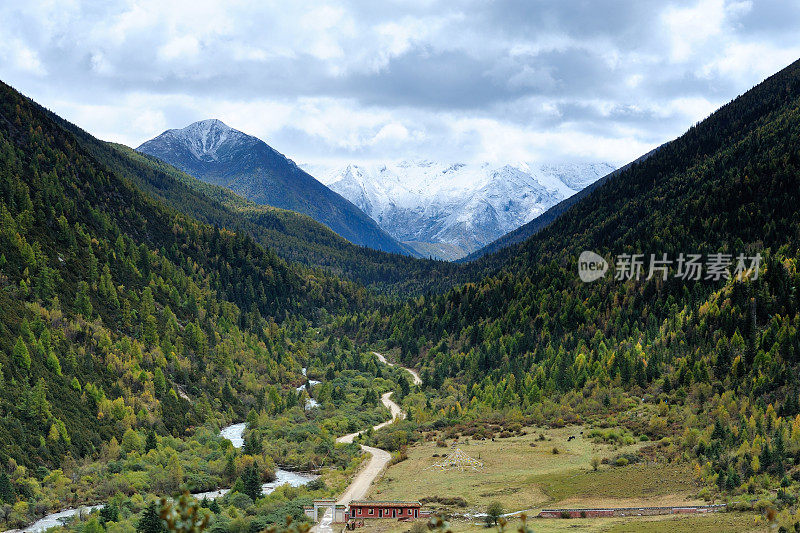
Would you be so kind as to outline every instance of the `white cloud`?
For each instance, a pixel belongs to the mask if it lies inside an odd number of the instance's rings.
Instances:
[[[199,55],[200,51],[200,44],[196,38],[188,35],[173,38],[168,42],[160,47],[158,51],[158,56],[161,60],[170,61],[182,60],[183,61],[196,59]]]
[[[409,137],[409,132],[407,128],[401,124],[395,123],[391,123],[383,126],[371,140],[372,144],[375,144],[387,141],[394,142],[403,141]]]
[[[669,7],[664,11],[662,18],[670,37],[671,45],[671,60],[676,61],[687,61],[702,45],[715,38],[722,32],[726,13],[724,0],[701,0],[691,7]]]
[[[27,46],[19,39],[11,39],[4,42],[0,38],[0,58],[8,65],[17,70],[40,77],[45,75],[46,71],[36,51],[33,50]]]
[[[10,0],[0,4],[0,78],[102,138],[136,145],[166,129],[213,116],[261,138],[296,160],[409,158],[522,160],[547,159],[598,159],[620,164],[677,135],[718,106],[800,56],[794,29],[783,13],[756,28],[750,28],[761,4],[747,1],[709,0],[664,3],[648,0],[619,0],[600,7],[566,0],[543,9],[537,2],[503,6],[480,2],[412,2],[363,5],[342,0],[282,2],[277,0],[222,2],[207,0],[132,0],[122,3],[38,0]]]
[[[756,74],[760,78],[766,77],[800,57],[800,46],[784,48],[773,46],[767,42],[733,42],[726,44],[717,57],[703,66],[703,74],[709,77],[722,76],[744,81]]]

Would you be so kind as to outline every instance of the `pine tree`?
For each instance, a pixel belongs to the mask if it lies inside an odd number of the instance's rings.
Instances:
[[[151,430],[147,432],[146,440],[145,445],[145,452],[148,452],[157,448],[157,442],[156,438],[155,431],[151,429]]]
[[[27,346],[20,335],[17,340],[12,352],[12,360],[16,363],[17,367],[25,372],[29,371],[31,367],[31,357]]]
[[[102,508],[100,509],[99,514],[101,524],[105,526],[106,522],[115,522],[119,521],[119,513],[118,509],[115,505],[111,504],[107,504]]]
[[[157,331],[158,325],[156,318],[152,315],[147,315],[144,320],[143,329],[143,340],[148,347],[153,347],[159,343],[158,335]]]
[[[405,376],[401,376],[398,381],[400,387],[401,393],[401,397],[404,397],[408,395],[410,391],[410,386],[406,377]]]
[[[89,295],[89,286],[87,282],[83,281],[79,283],[79,285],[74,304],[75,312],[82,315],[87,318],[91,317],[93,310]]]
[[[46,365],[51,371],[57,375],[62,375],[62,369],[58,358],[54,351],[50,351],[47,357],[46,361]]]
[[[262,447],[261,443],[256,434],[252,433],[245,441],[243,450],[245,454],[250,455],[256,455],[262,453]]]
[[[760,455],[759,460],[761,468],[765,471],[769,470],[772,464],[773,460],[772,453],[769,444],[765,443]]]
[[[245,470],[242,477],[243,485],[243,493],[251,497],[252,500],[255,501],[262,496],[262,487],[257,463],[254,463],[252,466]]]
[[[7,503],[13,503],[15,499],[15,492],[10,480],[8,476],[4,471],[0,475],[0,502]]]
[[[235,462],[234,455],[229,453],[226,458],[226,464],[224,470],[224,474],[225,478],[229,481],[233,481],[233,480],[236,475],[236,467]]]
[[[155,502],[151,502],[144,511],[142,516],[137,525],[136,529],[137,533],[163,533],[166,531],[157,511]]]
[[[42,423],[46,422],[51,416],[51,406],[47,398],[47,388],[44,379],[40,377],[36,384],[26,395],[24,408],[30,417]]]

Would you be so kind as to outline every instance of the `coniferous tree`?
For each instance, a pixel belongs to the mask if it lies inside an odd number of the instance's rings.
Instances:
[[[137,525],[136,529],[137,533],[164,533],[166,529],[157,511],[155,502],[151,502],[144,511],[142,516]]]
[[[14,488],[8,476],[4,471],[0,475],[0,502],[7,503],[13,503],[15,499],[15,493]]]
[[[101,524],[105,526],[106,522],[117,522],[119,519],[119,512],[117,507],[113,504],[107,504],[99,510],[99,515]]]
[[[262,486],[259,472],[257,462],[250,467],[246,469],[242,476],[243,488],[243,493],[249,496],[254,501],[255,501],[262,496]]]
[[[75,312],[82,315],[87,318],[91,317],[93,310],[89,294],[89,286],[87,282],[81,281],[79,284],[74,303]]]
[[[399,384],[401,393],[401,397],[404,397],[408,395],[410,391],[410,386],[406,377],[404,375],[399,378],[398,383]]]
[[[226,464],[224,468],[224,473],[223,471],[225,477],[229,482],[233,481],[236,475],[236,468],[234,456],[232,453],[229,453],[226,458]]]
[[[148,452],[157,448],[157,442],[156,438],[155,431],[151,429],[147,434],[145,444],[145,452]]]
[[[26,345],[21,336],[17,340],[12,352],[12,358],[19,369],[25,372],[29,371],[31,367],[31,358],[30,353]]]

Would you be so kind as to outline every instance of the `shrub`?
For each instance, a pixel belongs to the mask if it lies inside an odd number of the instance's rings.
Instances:
[[[400,450],[392,455],[389,465],[390,466],[397,464],[408,459],[408,457],[405,446],[402,446]]]
[[[253,501],[251,497],[247,495],[242,493],[237,492],[228,497],[228,502],[229,504],[239,509],[245,510],[249,508],[253,505]]]
[[[312,491],[321,490],[327,488],[326,484],[322,478],[318,477],[307,484],[307,488]]]
[[[491,502],[487,508],[487,524],[490,518],[496,526],[497,522],[502,515],[504,511],[502,504],[498,502]]]
[[[559,449],[557,447],[553,447],[552,452],[552,454],[556,455],[560,453]]]
[[[628,459],[624,457],[620,457],[616,459],[615,464],[616,466],[621,467],[627,466],[629,463]]]
[[[426,497],[419,500],[421,504],[434,503],[438,503],[442,505],[454,507],[452,506],[464,508],[468,506],[467,502],[464,498],[460,497],[450,497],[433,496],[429,497]]]
[[[767,500],[761,499],[756,502],[753,506],[753,510],[760,513],[763,513],[772,508],[772,503]]]
[[[745,501],[736,501],[728,503],[727,510],[731,512],[747,512],[752,511],[752,505]],[[708,489],[704,489],[699,492],[707,491],[710,500],[710,493]],[[698,494],[699,498],[701,496]]]

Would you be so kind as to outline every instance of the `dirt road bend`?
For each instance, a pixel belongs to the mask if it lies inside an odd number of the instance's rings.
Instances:
[[[371,456],[366,466],[360,470],[349,486],[338,500],[337,504],[348,505],[352,500],[364,499],[372,483],[386,467],[391,458],[391,454],[383,449],[361,445],[362,450],[370,454]],[[397,418],[404,418],[405,414],[399,405],[391,400],[392,391],[381,395],[381,402],[390,410],[391,419],[374,426],[373,430],[378,430],[390,424]],[[311,529],[311,533],[332,533],[333,529],[331,512],[327,511],[321,521]],[[336,439],[338,443],[352,443],[356,437],[365,431],[361,431],[342,436]],[[405,367],[401,367],[409,372],[415,385],[423,383],[417,372]],[[390,366],[397,366],[390,362],[381,354],[373,352],[380,361]]]
[[[412,376],[412,381],[414,385],[421,385],[422,381],[417,371],[413,369],[400,366],[404,369]],[[377,352],[372,352],[380,361],[389,366],[398,366],[393,363],[388,361],[385,356]]]

